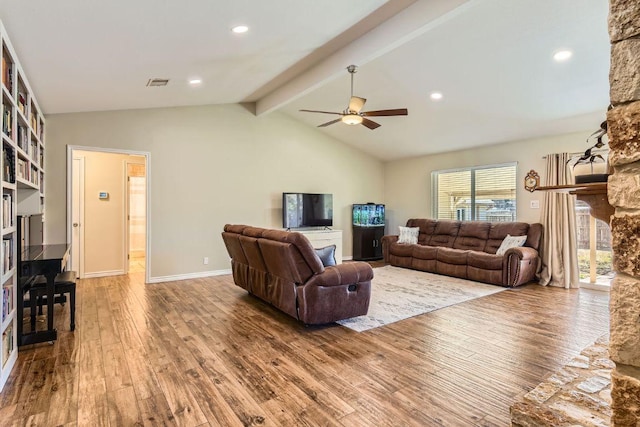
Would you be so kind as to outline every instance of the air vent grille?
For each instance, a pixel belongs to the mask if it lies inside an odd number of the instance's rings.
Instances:
[[[149,79],[146,85],[148,87],[154,87],[165,86],[168,84],[169,80],[170,79],[154,78],[153,79]]]

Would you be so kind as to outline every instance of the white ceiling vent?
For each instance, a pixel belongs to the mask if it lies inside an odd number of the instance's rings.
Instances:
[[[149,79],[146,85],[148,87],[166,86],[168,84],[169,80],[170,79],[152,78],[154,79]]]

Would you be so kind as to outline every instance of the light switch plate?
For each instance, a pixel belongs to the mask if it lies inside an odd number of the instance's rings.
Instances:
[[[540,204],[539,200],[531,200],[530,203],[530,208],[534,209],[538,209],[540,208]]]

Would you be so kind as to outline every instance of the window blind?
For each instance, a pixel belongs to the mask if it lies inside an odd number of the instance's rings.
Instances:
[[[434,210],[434,216],[438,219],[465,220],[478,220],[494,222],[511,221],[516,221],[516,164],[484,166],[462,169],[438,171],[432,172],[432,181],[434,185],[434,198],[433,202]]]

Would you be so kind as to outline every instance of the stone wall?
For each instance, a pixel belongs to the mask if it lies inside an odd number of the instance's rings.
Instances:
[[[612,284],[610,304],[610,338],[609,353],[616,366],[612,374],[612,415],[611,422],[613,426],[640,426],[640,0],[610,0],[609,31],[611,42],[610,96],[612,107],[607,116],[610,151],[610,162],[614,169],[613,175],[609,177],[608,192],[609,201],[615,208],[615,214],[611,222],[614,264],[617,275]]]

